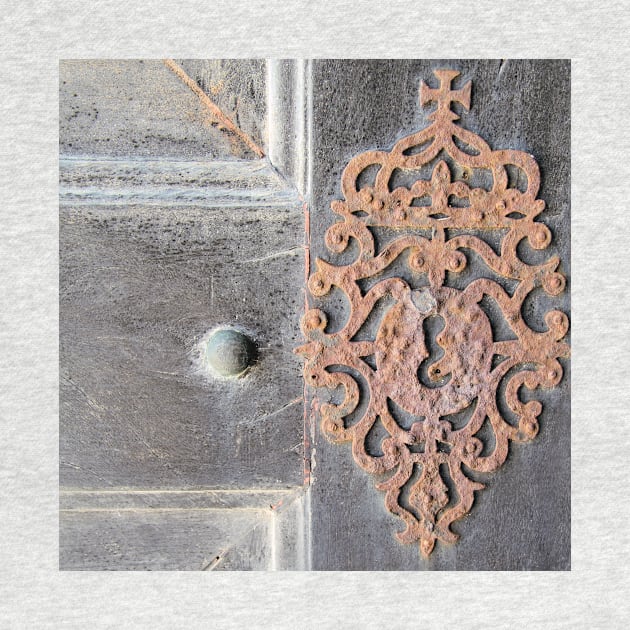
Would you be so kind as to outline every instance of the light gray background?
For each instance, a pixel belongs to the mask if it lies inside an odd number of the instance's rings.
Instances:
[[[164,627],[372,628],[381,626],[434,628],[456,623],[459,627],[622,628],[630,617],[628,563],[630,559],[629,510],[625,493],[630,437],[627,424],[628,268],[625,195],[629,135],[625,124],[630,86],[624,71],[630,18],[625,2],[500,2],[452,3],[344,2],[332,3],[257,1],[226,3],[165,1],[158,2],[24,2],[3,12],[0,104],[2,108],[2,272],[1,445],[0,626],[13,628]],[[572,283],[573,412],[572,429],[572,571],[568,573],[310,573],[58,573],[57,394],[57,95],[59,58],[158,57],[181,57],[445,57],[571,57],[572,63]]]

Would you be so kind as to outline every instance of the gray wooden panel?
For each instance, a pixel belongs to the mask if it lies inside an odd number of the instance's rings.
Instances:
[[[224,208],[184,206],[106,204],[61,206],[60,265],[61,485],[68,487],[184,487],[197,486],[234,487],[298,485],[302,484],[302,384],[299,361],[291,351],[299,339],[298,323],[303,279],[303,223],[301,210],[292,203],[276,206]],[[259,345],[259,360],[245,377],[233,380],[211,378],[205,370],[199,350],[200,339],[214,326],[234,324],[249,332]]]
[[[540,217],[553,229],[554,241],[544,256],[559,253],[563,261],[561,270],[569,274],[570,125],[570,65],[568,61],[544,61],[372,60],[322,60],[313,62],[313,196],[311,210],[311,262],[318,256],[334,262],[323,241],[326,228],[337,218],[330,209],[330,201],[341,198],[340,181],[342,170],[353,156],[368,149],[390,149],[397,140],[428,125],[417,98],[420,79],[433,83],[432,69],[453,68],[462,71],[455,88],[472,78],[472,111],[462,113],[462,125],[483,137],[494,148],[519,149],[533,154],[541,169],[542,184],[539,196],[546,201],[548,210]],[[353,461],[349,445],[331,445],[316,426],[312,495],[312,548],[314,569],[396,570],[475,569],[568,569],[570,565],[570,429],[569,376],[568,369],[558,389],[534,394],[544,405],[538,437],[531,443],[510,446],[510,455],[501,470],[484,478],[488,488],[477,494],[470,516],[452,526],[463,537],[450,547],[439,543],[428,560],[423,559],[416,545],[402,545],[395,540],[393,532],[403,529],[402,521],[385,511],[384,494],[374,489],[375,479],[362,471]],[[543,299],[525,316],[542,329],[540,314],[553,306],[569,312],[568,293],[554,300]],[[346,304],[323,300],[314,304],[333,311],[333,320],[341,324],[347,315]]]
[[[174,509],[169,510],[151,509],[144,510],[78,511],[60,511],[60,570],[208,570],[235,545],[245,545],[252,530],[267,529],[268,517],[261,517],[261,512],[256,510]],[[263,539],[257,541],[257,561],[240,568],[259,568],[268,564],[269,538],[267,534]]]
[[[247,134],[261,147],[265,147],[267,136],[266,122],[267,114],[267,62],[263,59],[178,59],[177,62],[208,96],[241,130]]]
[[[254,157],[237,135],[226,131],[192,88],[161,61],[98,61],[62,61],[60,65],[60,462],[60,565],[62,569],[159,569],[226,570],[275,568],[283,541],[300,539],[290,522],[279,526],[275,507],[294,502],[286,490],[303,483],[303,400],[299,361],[291,351],[298,341],[298,319],[303,296],[303,209],[294,189],[264,160],[242,161]],[[266,142],[266,65],[258,60],[183,62],[184,70],[243,132],[261,146]],[[208,331],[218,325],[235,325],[255,339],[259,353],[257,364],[240,380],[216,379],[208,373],[201,344]],[[294,565],[294,560],[283,554],[284,565]]]
[[[238,159],[257,157],[239,138],[222,130],[210,111],[188,87],[160,60],[62,60],[60,64],[60,150],[61,154],[123,156],[137,155],[205,159],[227,158]],[[264,89],[261,94],[255,94],[254,100],[264,99]],[[255,90],[264,87],[256,83]]]
[[[288,180],[292,182],[301,194],[305,195],[308,181],[308,168],[307,164],[309,157],[308,147],[310,127],[310,89],[311,61],[303,59],[275,59],[267,61],[268,81],[268,157],[274,165]]]
[[[62,490],[60,494],[60,569],[65,570],[257,570],[304,569],[307,555],[304,514],[304,492],[300,490],[150,490]]]
[[[275,551],[273,562],[270,568],[274,570],[309,570],[311,566],[310,511],[310,493],[304,489],[299,489],[286,496],[274,509],[273,529],[273,546]]]
[[[78,489],[60,489],[60,509],[67,512],[74,511],[106,512],[120,510],[167,510],[172,509],[187,510],[213,509],[234,510],[267,510],[279,505],[291,502],[297,491],[288,489],[162,489],[154,490],[146,489],[99,488],[90,490]]]

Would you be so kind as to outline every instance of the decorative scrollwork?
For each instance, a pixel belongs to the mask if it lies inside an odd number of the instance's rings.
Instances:
[[[399,141],[390,152],[370,151],[352,158],[342,174],[343,200],[332,201],[332,210],[342,218],[326,232],[326,246],[336,255],[348,251],[353,240],[358,244],[358,254],[353,263],[336,266],[319,258],[307,285],[312,296],[323,297],[335,286],[347,296],[351,309],[346,323],[338,332],[328,332],[325,311],[311,307],[302,318],[302,331],[309,341],[296,350],[307,358],[304,370],[306,382],[315,388],[344,389],[343,401],[321,405],[321,427],[333,442],[351,441],[354,460],[368,473],[388,476],[376,486],[385,492],[386,508],[405,522],[407,528],[396,535],[403,544],[419,540],[421,552],[428,557],[437,539],[452,544],[458,537],[449,526],[471,510],[475,491],[485,487],[465,474],[463,466],[475,472],[495,472],[507,458],[509,440],[524,442],[536,437],[542,405],[537,401],[522,402],[518,389],[553,388],[564,375],[558,359],[570,353],[564,340],[569,324],[567,314],[555,309],[545,315],[547,330],[539,333],[528,326],[521,313],[524,300],[537,286],[553,297],[565,289],[565,276],[557,271],[560,260],[554,255],[541,264],[527,264],[517,256],[517,247],[524,238],[533,250],[546,249],[552,239],[549,228],[536,220],[546,203],[536,198],[540,183],[539,167],[531,155],[511,150],[492,150],[481,138],[455,124],[458,119],[450,104],[456,101],[470,108],[471,83],[456,92],[450,88],[457,71],[437,70],[438,90],[421,83],[420,104],[438,103],[428,127]],[[448,278],[462,274],[469,263],[465,250],[478,255],[495,277],[512,280],[512,293],[493,278],[476,278],[460,289],[449,285]],[[496,340],[489,317],[481,304],[485,297],[493,299],[513,334],[510,340]],[[371,340],[357,335],[382,297],[390,303]],[[392,228],[408,232],[377,248],[374,228]],[[387,433],[376,454],[367,447],[368,435],[379,421]],[[434,356],[426,329],[432,318],[442,319],[443,327],[434,338],[442,356]],[[399,277],[385,277],[384,270],[398,260],[404,261],[413,283]],[[476,233],[503,230],[499,253]],[[506,403],[515,418],[508,422],[498,408],[497,392],[503,382]],[[347,422],[362,398],[360,380],[369,400],[361,417]],[[481,429],[490,424],[495,446],[489,454]],[[399,173],[420,175],[410,184],[394,186]],[[492,186],[472,185],[478,172],[491,177]],[[527,184],[516,188],[509,178],[514,169]],[[366,184],[364,174],[377,169],[373,184]],[[453,414],[469,414],[464,423],[453,421]],[[461,175],[453,181],[455,165]],[[330,369],[342,365],[346,371]]]

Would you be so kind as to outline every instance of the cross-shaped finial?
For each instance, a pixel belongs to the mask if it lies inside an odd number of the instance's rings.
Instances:
[[[439,88],[435,89],[430,88],[422,81],[420,85],[420,101],[422,106],[431,102],[437,102],[438,106],[437,110],[428,117],[431,119],[446,118],[454,121],[460,118],[450,108],[451,102],[459,102],[467,111],[470,107],[471,81],[467,82],[465,86],[459,90],[451,90],[451,81],[461,73],[459,71],[442,69],[434,71],[434,75],[439,79],[440,83]]]

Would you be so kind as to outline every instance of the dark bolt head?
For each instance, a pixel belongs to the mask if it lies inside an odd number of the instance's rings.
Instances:
[[[253,341],[247,336],[238,330],[230,328],[216,330],[208,340],[206,348],[207,360],[212,370],[222,376],[233,377],[241,374],[257,360],[257,350]]]

